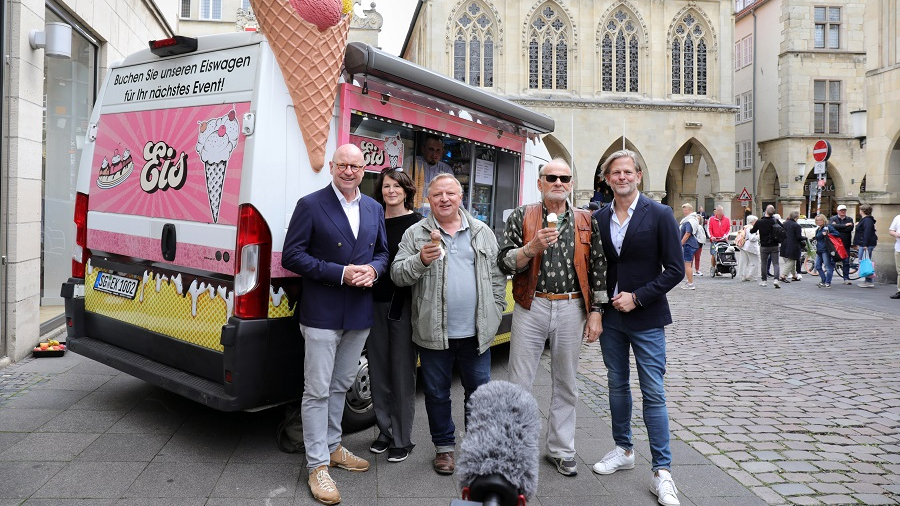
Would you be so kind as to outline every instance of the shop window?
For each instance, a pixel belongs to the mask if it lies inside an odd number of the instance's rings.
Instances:
[[[60,287],[71,275],[71,257],[75,242],[75,231],[73,221],[77,173],[89,120],[96,95],[97,57],[97,44],[73,20],[64,18],[49,6],[45,11],[46,21],[73,24],[71,59],[44,58],[44,97],[42,178],[43,182],[41,234],[41,306],[58,306],[61,314],[63,301],[60,296]]]

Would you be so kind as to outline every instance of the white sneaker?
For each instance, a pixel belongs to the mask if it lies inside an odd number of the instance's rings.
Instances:
[[[682,289],[687,290],[694,290],[695,288],[695,287],[694,283],[685,283],[682,287]]]
[[[655,473],[650,486],[650,491],[657,496],[659,504],[665,506],[680,506],[680,502],[677,496],[678,492],[670,473],[668,470],[662,469]]]
[[[704,276],[702,272],[700,270],[696,270],[694,273],[695,276],[699,276],[702,277]]]
[[[781,287],[779,280],[775,279],[773,282],[774,287],[777,289]]]
[[[630,455],[626,455],[626,450],[618,446],[613,450],[606,454],[600,461],[593,465],[592,469],[594,473],[605,475],[611,474],[621,469],[633,469],[635,466],[635,454],[633,450]]]
[[[767,286],[767,282],[765,281],[761,281],[758,285],[764,287]]]

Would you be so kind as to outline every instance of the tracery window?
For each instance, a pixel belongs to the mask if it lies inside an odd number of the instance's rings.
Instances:
[[[480,2],[472,1],[464,4],[454,16],[453,23],[455,30],[454,39],[452,47],[453,55],[453,78],[474,86],[493,87],[494,52],[497,28],[495,19],[489,10],[484,7]]]
[[[707,81],[708,31],[704,25],[689,11],[676,23],[672,38],[672,58],[671,62],[672,74],[672,94],[697,95],[707,95]]]
[[[639,92],[639,45],[638,40],[639,34],[638,25],[630,14],[623,9],[618,9],[615,13],[606,23],[604,27],[605,31],[601,39],[601,53],[602,91],[631,92]]]
[[[570,28],[559,7],[552,3],[547,3],[538,10],[528,25],[528,53],[529,89],[567,89],[568,55]]]

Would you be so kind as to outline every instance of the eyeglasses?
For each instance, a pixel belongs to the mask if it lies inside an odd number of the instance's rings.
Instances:
[[[335,166],[340,172],[350,169],[351,172],[355,173],[365,168],[365,165],[356,165],[344,163],[336,163]]]
[[[562,175],[558,176],[558,175],[549,174],[541,176],[549,183],[554,183],[558,180],[563,183],[566,184],[570,182],[573,176],[567,175]]]

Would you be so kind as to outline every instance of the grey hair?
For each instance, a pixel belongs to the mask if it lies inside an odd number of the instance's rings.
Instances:
[[[758,217],[754,215],[751,214],[750,216],[749,214],[746,220],[747,224],[751,224],[755,223],[758,219]]]
[[[775,214],[775,207],[772,205],[768,205],[766,208],[765,212],[766,216],[771,217]]]
[[[605,160],[601,166],[601,172],[604,178],[608,175],[609,166],[616,160],[620,158],[627,157],[632,159],[635,169],[638,173],[642,173],[642,168],[638,160],[635,152],[627,149],[623,149],[614,152]]]
[[[873,208],[871,204],[862,204],[859,208],[859,209],[861,213],[867,215],[865,216],[870,216],[872,213]]]
[[[433,184],[440,179],[451,179],[455,182],[461,193],[463,192],[462,186],[460,182],[453,174],[447,173],[439,173],[429,182],[426,193],[430,197],[430,190]]]
[[[721,205],[716,205],[715,208],[716,211],[723,211],[724,213],[724,207]]]
[[[556,164],[561,165],[567,169],[571,175],[572,170],[566,160],[560,157],[556,157],[546,164],[541,167],[538,174],[539,178],[544,175],[544,169],[548,166],[552,164]]]
[[[796,221],[799,217],[800,216],[800,212],[795,210],[790,213],[788,219]]]

